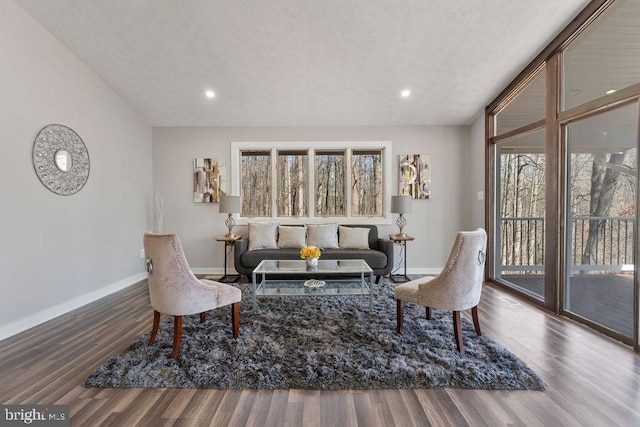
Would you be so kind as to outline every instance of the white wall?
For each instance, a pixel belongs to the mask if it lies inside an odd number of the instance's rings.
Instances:
[[[469,219],[469,228],[474,229],[479,227],[486,228],[485,223],[485,201],[487,196],[485,193],[485,120],[484,111],[482,109],[470,127],[470,138],[469,157],[470,161],[467,169],[469,173],[469,189],[470,193],[468,197],[470,203],[470,207],[469,211],[471,215]],[[478,197],[478,192],[482,192],[483,199],[481,201]]]
[[[439,271],[445,262],[457,231],[470,228],[477,219],[476,209],[482,210],[482,204],[470,202],[470,185],[483,189],[483,183],[470,181],[475,177],[469,173],[470,155],[469,127],[442,126],[438,127],[350,127],[322,128],[307,127],[201,128],[153,128],[153,163],[154,185],[159,188],[165,203],[164,232],[178,232],[191,267],[197,272],[221,272],[224,255],[224,244],[214,241],[215,237],[224,235],[227,231],[224,225],[225,215],[218,213],[218,204],[192,203],[193,158],[209,157],[218,159],[225,167],[228,180],[230,168],[230,141],[392,141],[393,157],[393,195],[398,193],[397,160],[399,154],[426,154],[431,156],[433,164],[433,194],[431,200],[414,200],[413,213],[406,215],[408,222],[405,232],[417,238],[408,245],[408,272],[418,274]],[[393,223],[379,228],[382,238],[398,229]],[[238,227],[234,231],[246,234],[246,227]]]
[[[1,1],[0,6],[0,119],[2,158],[0,170],[0,292],[0,339],[25,329],[143,278],[144,264],[139,252],[142,247],[142,234],[149,226],[151,216],[149,210],[152,188],[152,128],[80,61],[12,1]],[[75,130],[83,139],[90,155],[91,169],[88,181],[81,191],[71,196],[55,195],[42,185],[34,172],[31,157],[34,138],[43,126],[54,123],[64,124]]]

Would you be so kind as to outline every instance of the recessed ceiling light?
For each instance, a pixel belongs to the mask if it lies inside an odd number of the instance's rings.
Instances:
[[[411,93],[410,90],[406,89],[401,92],[401,97],[405,98],[409,97]]]
[[[615,91],[617,90],[614,89],[606,91],[607,96],[608,95],[617,92]]]
[[[215,97],[215,93],[211,90],[207,90],[205,93],[206,97],[210,98],[214,98]]]

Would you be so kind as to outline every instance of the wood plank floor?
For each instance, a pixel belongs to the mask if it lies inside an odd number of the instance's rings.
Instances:
[[[0,401],[4,404],[69,404],[73,426],[362,426],[455,426],[506,425],[585,426],[640,425],[640,356],[624,345],[595,333],[569,320],[552,316],[490,285],[485,286],[479,312],[483,332],[516,354],[540,375],[547,384],[546,392],[443,389],[427,390],[313,391],[301,390],[253,391],[246,390],[110,389],[87,388],[82,385],[85,378],[94,368],[111,356],[122,351],[137,337],[150,329],[152,318],[146,281],[0,342]]]

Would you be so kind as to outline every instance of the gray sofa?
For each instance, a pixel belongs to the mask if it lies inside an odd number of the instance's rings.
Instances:
[[[343,225],[349,227],[370,228],[368,237],[369,249],[346,249],[342,248],[322,250],[321,260],[363,259],[371,267],[376,278],[376,283],[379,283],[381,277],[390,274],[394,264],[394,249],[392,240],[379,238],[377,226],[373,225]],[[299,249],[268,248],[264,249],[248,250],[248,238],[243,238],[235,241],[234,252],[235,269],[241,274],[246,276],[251,282],[251,274],[261,261],[266,259],[279,260],[300,260]]]

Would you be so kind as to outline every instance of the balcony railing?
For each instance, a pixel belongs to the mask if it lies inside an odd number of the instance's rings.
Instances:
[[[628,271],[633,269],[633,234],[634,217],[626,216],[619,217],[573,217],[570,224],[570,253],[572,265],[572,271],[588,270],[593,271]],[[519,217],[517,218],[502,218],[501,222],[499,246],[501,250],[501,272],[535,272],[542,273],[544,269],[544,217]],[[594,228],[598,231],[590,234]]]

